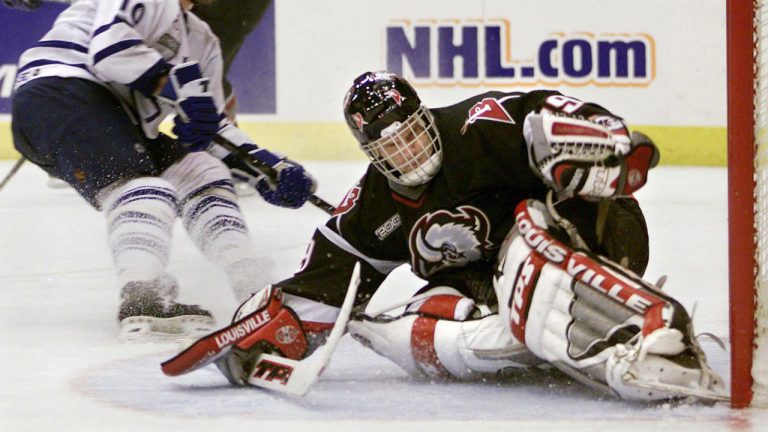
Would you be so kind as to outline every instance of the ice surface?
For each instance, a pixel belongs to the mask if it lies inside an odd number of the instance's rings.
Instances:
[[[161,374],[158,364],[176,352],[173,344],[123,344],[116,341],[118,292],[106,243],[102,216],[87,206],[72,190],[47,189],[45,173],[27,164],[0,194],[0,424],[0,431],[42,430],[69,431],[228,431],[232,430],[285,431],[440,431],[601,430],[642,431],[768,430],[768,413],[754,410],[734,411],[725,406],[647,406],[606,399],[555,373],[509,377],[493,383],[423,383],[412,380],[390,362],[365,349],[345,336],[329,368],[305,398],[289,397],[254,389],[231,388],[213,367],[174,379]],[[646,276],[653,281],[665,273],[670,277],[665,289],[691,310],[696,304],[696,332],[710,332],[728,341],[726,170],[719,168],[660,168],[653,171],[648,185],[639,195],[651,230],[651,262]],[[259,252],[275,259],[274,277],[287,277],[296,268],[315,225],[326,218],[320,210],[309,207],[296,211],[273,208],[254,196],[241,200]],[[181,301],[203,304],[213,311],[220,324],[228,321],[235,304],[222,274],[203,259],[178,225],[169,269],[182,281]],[[317,194],[335,204],[365,169],[361,163],[307,163],[320,182]],[[417,282],[405,272],[399,272],[370,306],[375,309],[408,297]],[[712,342],[703,342],[715,369],[727,376],[729,357]],[[0,178],[10,169],[12,161],[0,161]]]

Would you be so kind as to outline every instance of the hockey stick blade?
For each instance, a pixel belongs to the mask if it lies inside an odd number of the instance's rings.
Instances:
[[[257,358],[254,368],[246,382],[251,385],[293,395],[303,396],[317,380],[319,376],[327,366],[334,351],[339,341],[345,332],[360,282],[360,264],[358,261],[354,268],[343,304],[340,309],[339,314],[325,344],[319,350],[309,357],[299,361],[269,354],[262,354]]]
[[[254,159],[245,149],[240,147],[220,135],[214,139],[214,143],[222,147],[242,161],[253,166],[256,169],[273,180],[277,180],[278,174],[272,167]],[[309,198],[308,201],[318,208],[329,214],[333,214],[336,209],[334,206],[316,195],[312,194]]]

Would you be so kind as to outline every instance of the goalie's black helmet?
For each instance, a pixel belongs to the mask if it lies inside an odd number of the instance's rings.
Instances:
[[[347,124],[363,150],[377,169],[393,181],[408,186],[423,184],[433,177],[439,169],[442,158],[440,139],[431,113],[421,102],[414,88],[404,79],[393,73],[381,71],[377,72],[366,72],[355,79],[344,100],[344,113]]]

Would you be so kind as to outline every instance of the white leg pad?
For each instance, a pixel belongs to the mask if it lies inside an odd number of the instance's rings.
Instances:
[[[515,360],[516,356],[527,360],[531,358],[524,346],[514,339],[504,327],[497,314],[489,315],[480,319],[464,321],[455,321],[413,314],[404,316],[388,322],[363,320],[353,320],[348,325],[349,331],[354,337],[370,347],[379,354],[393,361],[410,374],[418,376],[467,379],[483,374],[492,374],[509,367],[524,367],[529,365]]]
[[[689,317],[682,307],[655,287],[618,265],[574,251],[546,231],[550,224],[544,209],[531,201],[520,204],[516,210],[517,224],[503,245],[494,285],[499,301],[501,318],[515,338],[523,343],[531,352],[581,381],[605,389],[605,384],[618,396],[628,399],[654,400],[689,396],[711,400],[722,397],[722,381],[707,365],[703,353],[691,334]]]

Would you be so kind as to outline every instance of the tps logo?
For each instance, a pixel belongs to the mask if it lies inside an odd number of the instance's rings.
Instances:
[[[387,70],[400,74],[410,71],[413,81],[421,85],[481,85],[486,84],[515,86],[551,85],[648,86],[655,79],[655,41],[648,34],[565,32],[550,33],[529,46],[514,46],[514,52],[525,52],[526,58],[514,59],[510,23],[505,18],[487,20],[447,21],[425,20],[414,23],[404,20],[392,21],[386,30],[386,54]]]

